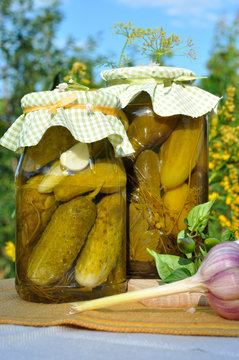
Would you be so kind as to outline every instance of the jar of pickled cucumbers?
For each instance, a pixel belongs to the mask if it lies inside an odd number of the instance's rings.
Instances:
[[[102,93],[98,91],[56,91],[32,93],[25,95],[22,101],[23,114],[14,123],[0,141],[3,146],[22,153],[16,175],[16,288],[20,296],[24,299],[37,302],[65,302],[95,298],[122,292],[126,290],[126,210],[126,173],[120,157],[132,153],[132,147],[128,139],[124,128],[118,117],[119,101],[114,95]]]
[[[182,255],[177,248],[177,234],[186,227],[184,220],[194,206],[207,201],[208,195],[208,162],[207,115],[217,106],[219,98],[192,85],[193,80],[197,78],[194,73],[186,69],[172,68],[155,65],[123,68],[103,71],[102,76],[108,86],[105,91],[119,96],[128,123],[127,134],[135,152],[125,160],[125,164],[128,178],[127,191],[129,221],[128,222],[128,274],[132,277],[156,277],[157,273],[154,261],[147,248],[162,254]]]

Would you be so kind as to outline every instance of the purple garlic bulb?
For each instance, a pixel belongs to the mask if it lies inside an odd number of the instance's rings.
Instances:
[[[196,275],[204,285],[206,289],[206,295],[212,308],[221,316],[228,319],[239,320],[239,243],[227,241],[217,245],[210,250],[203,261]]]

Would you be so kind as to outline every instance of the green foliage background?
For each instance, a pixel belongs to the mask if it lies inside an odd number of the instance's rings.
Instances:
[[[14,185],[14,172],[13,170],[14,154],[8,150],[1,147],[0,150],[0,177],[1,179],[0,194],[0,250],[2,253],[3,246],[8,240],[14,241],[15,235],[15,229],[14,212],[15,208]],[[0,278],[6,277],[6,276],[10,277],[14,275],[14,268],[11,260],[6,258],[3,253],[0,256]],[[7,124],[1,121],[0,124],[0,134],[3,134],[7,129]]]
[[[0,135],[1,137],[13,121],[21,114],[20,101],[24,94],[34,91],[49,90],[61,80],[64,74],[60,73],[62,68],[70,70],[74,62],[83,62],[87,68],[87,73],[85,77],[89,80],[89,86],[95,88],[99,87],[103,84],[97,83],[94,76],[96,64],[107,59],[98,53],[97,46],[100,40],[93,37],[86,39],[84,48],[79,47],[73,38],[66,39],[61,48],[56,46],[55,38],[57,30],[62,20],[62,15],[59,10],[59,0],[50,0],[41,6],[35,0],[1,0],[0,5],[0,116]],[[239,34],[239,18],[235,17],[231,24],[227,25],[223,20],[217,24],[212,51],[208,64],[209,78],[201,81],[200,86],[206,90],[220,96],[226,97],[226,89],[232,86],[236,87],[235,96],[235,114],[239,114],[239,50],[237,46]],[[18,157],[17,155],[0,146],[0,176],[1,180],[0,187],[0,279],[14,276],[14,264],[5,256],[4,247],[7,241],[15,241],[15,227],[14,212],[15,206],[14,183],[14,174]],[[237,115],[235,126],[239,124]],[[221,229],[215,228],[217,233]],[[222,206],[221,212],[226,209]]]

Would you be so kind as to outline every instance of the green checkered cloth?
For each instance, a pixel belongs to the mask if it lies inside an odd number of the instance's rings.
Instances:
[[[198,117],[207,114],[216,109],[220,98],[201,89],[192,85],[192,82],[198,78],[192,71],[185,69],[155,65],[153,66],[140,66],[121,68],[103,71],[101,74],[102,79],[106,81],[107,86],[106,91],[116,95],[120,99],[122,108],[126,107],[132,101],[143,91],[149,94],[152,102],[154,112],[161,116],[170,116],[180,114],[192,117]]]
[[[96,91],[63,91],[53,90],[55,91],[36,92],[25,95],[22,99],[21,104],[22,108],[47,105],[52,105],[72,93],[77,93],[77,99],[72,104],[83,104],[87,106],[87,109],[67,108],[58,108],[55,115],[51,114],[47,109],[43,110],[33,111],[19,117],[8,130],[0,140],[1,145],[13,151],[22,153],[25,147],[37,145],[48,128],[55,126],[62,126],[67,128],[71,133],[75,139],[83,143],[91,143],[107,137],[113,146],[115,151],[116,156],[126,156],[134,152],[131,144],[128,139],[126,132],[121,122],[116,116],[106,115],[99,111],[91,111],[91,105],[97,105],[120,109],[120,104],[119,100],[115,95],[98,90]]]

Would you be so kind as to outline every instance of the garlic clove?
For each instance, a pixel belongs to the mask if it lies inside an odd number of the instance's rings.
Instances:
[[[203,280],[206,281],[210,279],[215,275],[220,272],[234,267],[239,267],[239,246],[236,242],[226,241],[228,242],[223,242],[213,247],[208,253],[199,268],[198,273]]]
[[[207,296],[210,306],[221,316],[229,320],[239,320],[239,301],[238,299],[232,300],[224,300],[220,299],[212,294],[208,293]]]
[[[210,293],[219,298],[223,300],[232,300],[239,299],[239,267],[235,268],[227,269],[215,275],[209,280],[204,283],[208,286],[209,293]]]
[[[65,176],[69,174],[65,171],[64,171],[61,169],[59,161],[56,161],[46,173],[38,187],[38,191],[41,193],[48,193],[52,192],[55,186],[59,184],[59,183],[63,178]]]
[[[62,167],[68,170],[73,171],[80,171],[87,167],[90,161],[89,151],[88,147],[86,143],[80,143],[80,142],[75,145],[65,152],[61,154],[60,159],[60,163]]]

